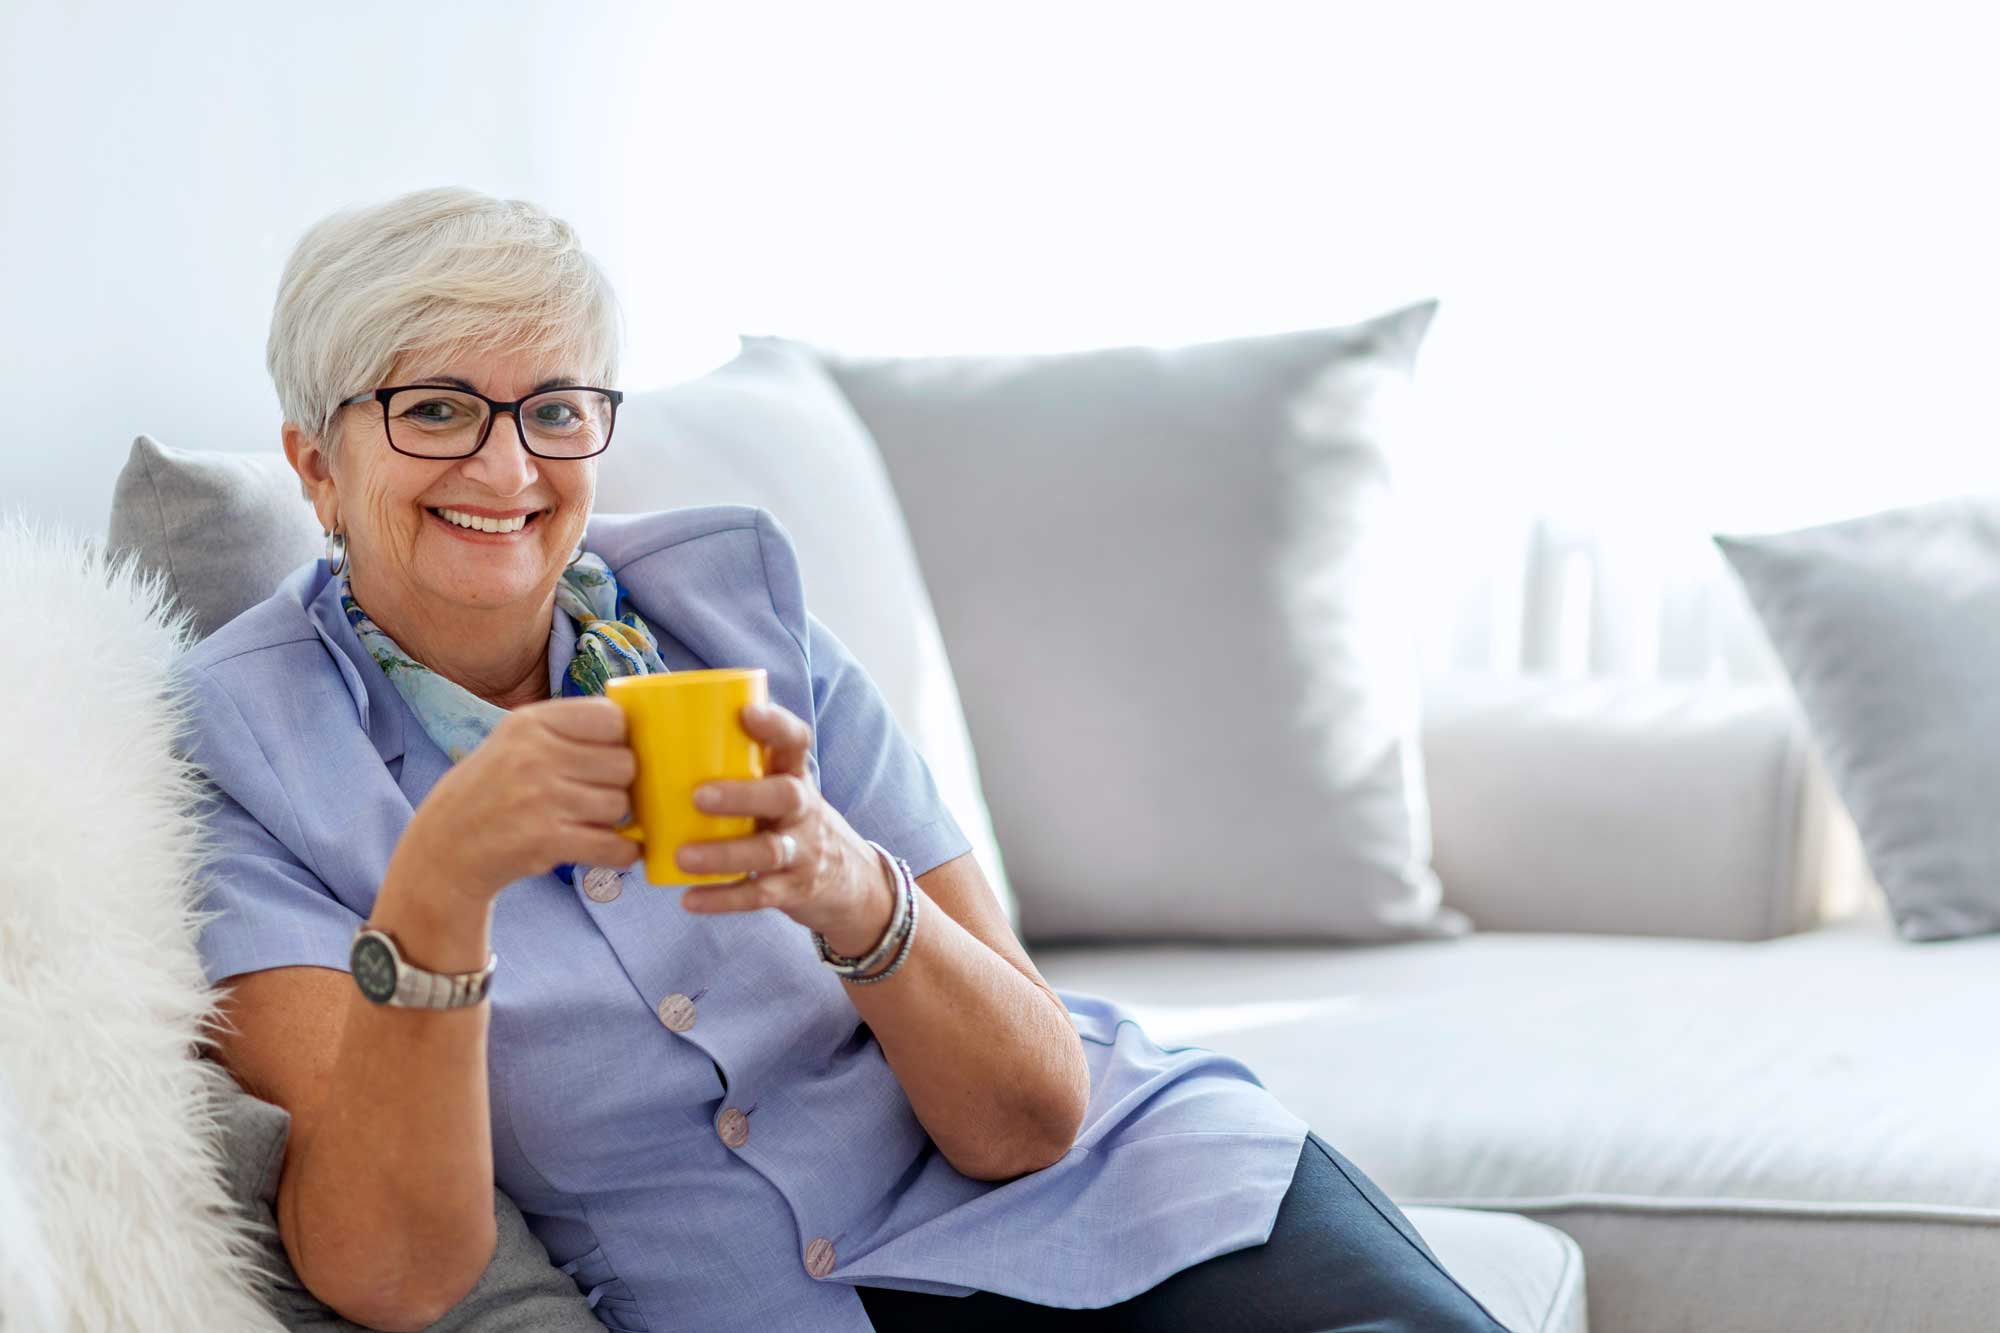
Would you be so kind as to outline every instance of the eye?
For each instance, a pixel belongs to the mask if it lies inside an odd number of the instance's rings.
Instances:
[[[452,399],[434,398],[416,402],[397,415],[420,425],[444,425],[453,424],[463,419],[464,410],[462,404]]]
[[[561,400],[538,402],[531,415],[537,425],[554,428],[567,428],[578,424],[583,418],[572,403]]]

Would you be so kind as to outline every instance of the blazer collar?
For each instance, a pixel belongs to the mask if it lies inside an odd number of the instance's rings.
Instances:
[[[296,582],[309,620],[327,648],[356,706],[359,722],[386,763],[405,754],[405,702],[362,644],[339,602],[340,580],[328,574],[324,558],[303,567],[288,583]]]
[[[407,704],[361,642],[339,601],[340,580],[329,575],[323,558],[289,576],[286,586],[299,596],[314,629],[325,644],[356,707],[360,726],[366,731],[385,764],[407,753],[406,729],[418,725]],[[576,650],[577,630],[569,615],[558,608],[553,615],[548,655],[550,697],[561,697],[561,684]]]

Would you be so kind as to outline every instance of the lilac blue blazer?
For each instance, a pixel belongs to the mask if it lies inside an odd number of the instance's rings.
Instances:
[[[634,866],[610,901],[596,902],[551,873],[514,882],[494,903],[488,1059],[495,1179],[609,1329],[869,1331],[857,1284],[961,1295],[980,1289],[1051,1306],[1096,1307],[1123,1300],[1204,1259],[1266,1241],[1308,1130],[1239,1062],[1202,1048],[1161,1049],[1117,1003],[1061,991],[1087,1052],[1093,1092],[1077,1144],[1051,1167],[999,1185],[962,1176],[939,1154],[837,976],[817,961],[807,930],[774,910],[696,917]],[[370,912],[392,851],[416,807],[449,765],[342,615],[325,561],[313,561],[179,660],[196,709],[187,749],[210,783],[202,958],[210,979],[299,964],[346,970],[351,936]],[[969,842],[867,673],[807,607],[793,542],[767,510],[724,504],[591,519],[585,546],[605,559],[656,636],[669,669],[764,666],[772,698],[812,725],[811,778],[857,831],[907,859],[917,874],[971,853]],[[574,651],[574,623],[555,615],[548,664],[553,690]],[[718,1131],[732,1110],[749,1129],[735,1148]]]

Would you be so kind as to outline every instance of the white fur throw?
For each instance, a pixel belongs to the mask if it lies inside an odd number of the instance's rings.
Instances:
[[[197,789],[192,771],[174,755],[186,702],[166,694],[168,664],[188,644],[188,620],[163,608],[162,585],[89,539],[42,531],[16,516],[0,522],[0,987],[0,1324],[10,1333],[80,1330],[281,1330],[260,1299],[248,1221],[224,1190],[214,1109],[228,1073],[193,1054],[199,1022],[215,1002],[195,951],[194,877],[199,823],[186,816]]]

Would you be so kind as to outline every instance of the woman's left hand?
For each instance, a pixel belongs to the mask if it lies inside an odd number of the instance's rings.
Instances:
[[[682,869],[699,873],[742,873],[750,877],[738,883],[688,886],[683,892],[682,906],[692,912],[736,912],[772,907],[827,938],[831,949],[861,939],[860,951],[872,946],[887,925],[894,908],[894,885],[878,854],[823,797],[810,778],[807,759],[813,739],[810,726],[780,704],[745,705],[740,715],[745,732],[768,748],[767,776],[748,780],[716,780],[696,787],[695,804],[707,813],[756,816],[757,832],[742,838],[689,842],[680,847],[676,859]],[[786,833],[795,841],[796,851],[788,865],[783,860]],[[716,798],[704,800],[711,788]]]

